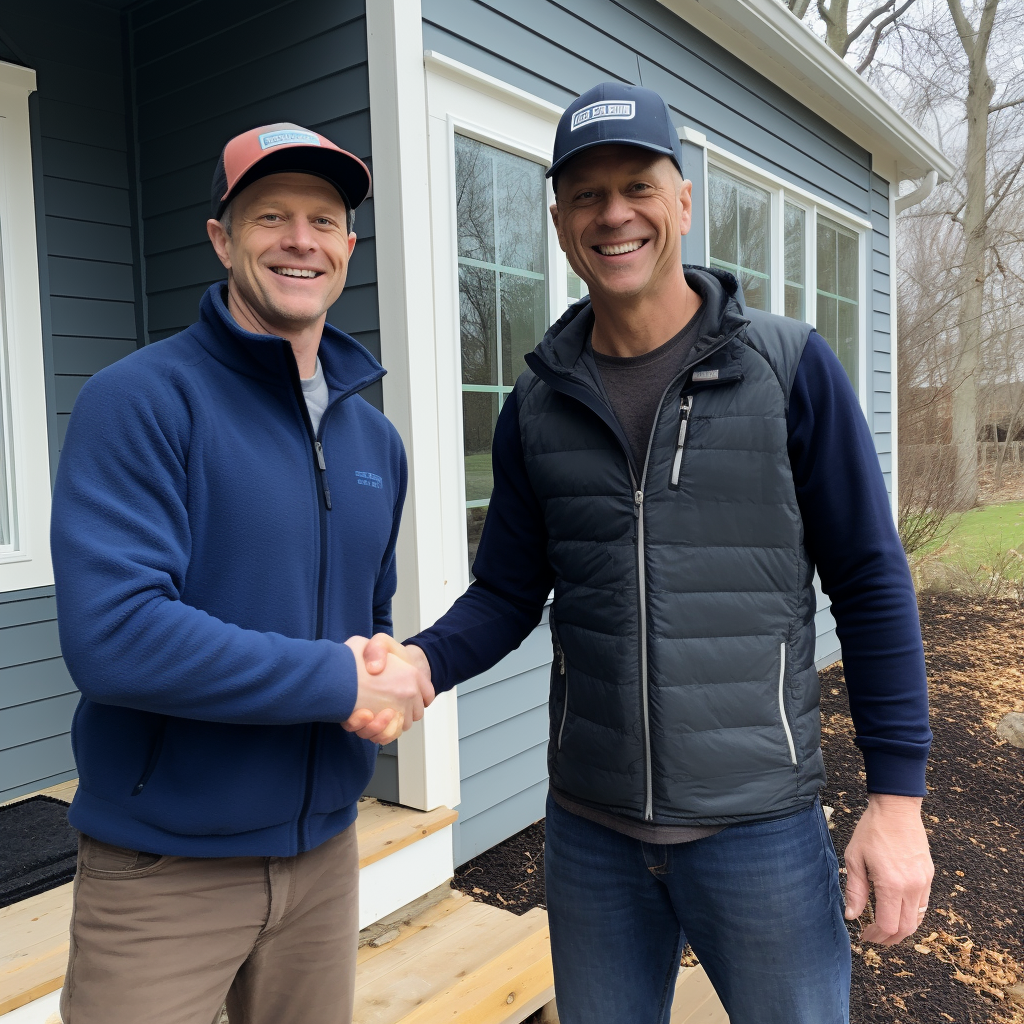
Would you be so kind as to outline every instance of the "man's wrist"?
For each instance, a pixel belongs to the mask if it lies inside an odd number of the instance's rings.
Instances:
[[[915,816],[920,816],[923,801],[922,797],[883,793],[868,792],[868,805],[887,814],[905,814]]]

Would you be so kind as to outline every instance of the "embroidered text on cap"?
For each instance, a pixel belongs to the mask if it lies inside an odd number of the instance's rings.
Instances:
[[[635,101],[626,101],[594,103],[575,112],[572,117],[570,130],[573,131],[585,124],[603,120],[632,120],[635,115]]]
[[[259,135],[259,143],[262,150],[272,148],[280,145],[291,144],[314,145],[321,146],[319,137],[315,133],[290,130],[280,130]]]

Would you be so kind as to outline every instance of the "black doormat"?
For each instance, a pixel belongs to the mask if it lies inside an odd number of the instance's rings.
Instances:
[[[67,820],[68,804],[48,796],[35,796],[0,808],[0,909],[34,895],[50,890],[73,879],[76,870],[78,834]]]

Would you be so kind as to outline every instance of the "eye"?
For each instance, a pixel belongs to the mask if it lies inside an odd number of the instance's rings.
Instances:
[[[593,190],[584,190],[576,194],[575,199],[577,201],[586,201],[597,197],[597,192]]]
[[[268,222],[276,222],[282,220],[281,216],[277,214],[270,213],[268,214],[264,214],[261,219]]]
[[[629,191],[636,193],[642,193],[650,190],[651,186],[645,182],[635,182],[629,187]]]

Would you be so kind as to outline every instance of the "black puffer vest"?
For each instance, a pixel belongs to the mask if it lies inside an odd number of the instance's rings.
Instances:
[[[666,824],[722,824],[784,815],[811,803],[825,778],[820,749],[819,688],[814,664],[815,596],[787,448],[787,407],[796,370],[811,327],[741,306],[732,276],[687,267],[688,280],[706,297],[706,328],[680,374],[668,385],[655,420],[645,465],[633,465],[628,443],[605,397],[596,368],[585,346],[587,330],[563,330],[578,316],[592,317],[587,301],[571,307],[527,358],[529,368],[517,382],[520,427],[527,472],[545,513],[549,559],[556,575],[551,621],[555,651],[551,682],[549,768],[552,785],[578,802],[629,817]]]

